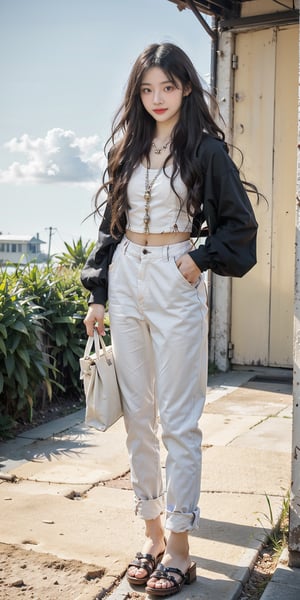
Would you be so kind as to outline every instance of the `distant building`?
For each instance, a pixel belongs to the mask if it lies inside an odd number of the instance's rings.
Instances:
[[[19,264],[25,264],[32,261],[37,262],[43,262],[47,260],[47,255],[41,251],[41,245],[46,243],[39,238],[39,232],[35,236],[6,234],[0,233],[0,264],[10,263]]]

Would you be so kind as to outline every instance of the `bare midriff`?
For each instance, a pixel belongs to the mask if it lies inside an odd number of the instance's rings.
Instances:
[[[134,232],[130,230],[126,230],[126,237],[132,242],[142,246],[162,246],[167,245],[174,244],[185,241],[190,239],[190,232],[169,232],[157,234],[150,234],[140,233]]]

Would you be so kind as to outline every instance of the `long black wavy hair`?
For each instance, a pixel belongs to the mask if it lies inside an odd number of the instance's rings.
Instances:
[[[187,210],[192,217],[199,209],[199,202],[201,183],[201,175],[195,167],[196,153],[204,132],[224,141],[224,133],[217,124],[212,115],[217,106],[215,99],[203,87],[199,76],[191,61],[182,49],[171,43],[162,43],[149,45],[137,59],[130,73],[124,100],[112,123],[112,133],[105,146],[105,153],[108,149],[108,165],[103,177],[103,182],[95,197],[95,207],[99,212],[99,198],[103,189],[107,192],[112,211],[111,232],[113,236],[123,233],[126,225],[126,211],[128,207],[127,190],[128,183],[134,169],[144,159],[149,163],[149,157],[152,141],[155,134],[156,122],[145,109],[140,98],[141,85],[145,72],[152,67],[159,67],[176,87],[179,81],[183,90],[192,90],[183,99],[180,116],[172,132],[169,154],[164,163],[164,168],[172,155],[173,169],[171,177],[171,186],[175,192],[173,182],[178,171],[188,191]]]

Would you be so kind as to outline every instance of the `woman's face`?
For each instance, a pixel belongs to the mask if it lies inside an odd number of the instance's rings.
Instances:
[[[176,85],[173,83],[162,69],[158,67],[152,67],[144,73],[141,85],[140,92],[140,97],[145,110],[154,118],[157,123],[162,123],[174,126],[179,118],[183,97],[190,93],[190,89],[183,90],[181,82],[175,79]]]

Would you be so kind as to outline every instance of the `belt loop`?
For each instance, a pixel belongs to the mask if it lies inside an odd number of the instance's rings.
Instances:
[[[167,247],[167,260],[169,263],[170,258],[169,251],[169,244]]]

